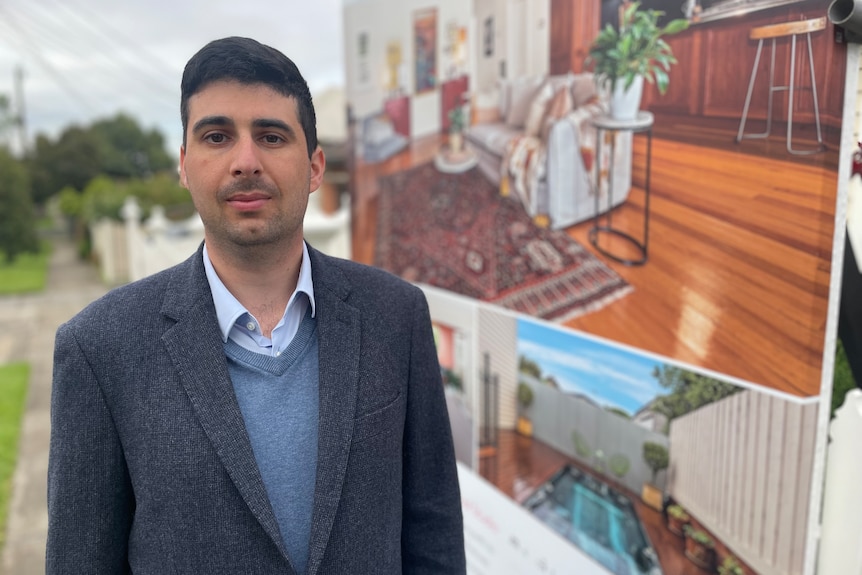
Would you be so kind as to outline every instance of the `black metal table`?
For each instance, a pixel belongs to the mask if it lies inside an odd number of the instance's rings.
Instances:
[[[595,211],[593,226],[589,232],[589,241],[598,251],[607,257],[624,264],[634,266],[644,264],[648,258],[650,184],[652,133],[654,118],[652,113],[640,110],[634,120],[617,120],[605,115],[592,119],[591,124],[597,129],[595,167],[596,172]],[[645,193],[643,239],[639,240],[629,233],[613,227],[612,220],[614,177],[615,146],[616,138],[610,138],[609,153],[607,208],[603,214],[600,203],[601,179],[601,160],[603,136],[605,132],[624,132],[647,133],[647,144],[644,189]],[[641,257],[637,259],[629,259],[618,256],[599,246],[598,238],[601,233],[614,235],[626,240],[635,246]],[[604,215],[605,223],[601,221]]]

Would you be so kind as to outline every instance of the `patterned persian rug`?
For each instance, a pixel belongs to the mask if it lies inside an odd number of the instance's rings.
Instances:
[[[476,167],[463,174],[444,174],[430,163],[381,178],[379,182],[379,206],[375,264],[413,282],[428,284],[544,319],[562,321],[598,309],[630,292],[632,288],[615,272],[564,232],[537,228],[517,199],[502,197]]]

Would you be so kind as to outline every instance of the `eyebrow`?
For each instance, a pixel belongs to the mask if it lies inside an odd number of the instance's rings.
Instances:
[[[230,118],[226,116],[214,116],[203,117],[194,124],[192,132],[197,133],[206,128],[211,127],[230,127],[234,126],[234,121]],[[296,137],[296,133],[293,127],[286,123],[277,119],[263,118],[252,121],[252,126],[257,129],[266,128],[275,128],[283,131],[292,137]]]
[[[196,133],[207,127],[218,126],[231,126],[235,123],[226,116],[207,116],[202,118],[194,124],[192,132]]]

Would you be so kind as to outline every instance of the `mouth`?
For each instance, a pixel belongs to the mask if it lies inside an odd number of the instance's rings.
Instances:
[[[229,205],[237,210],[245,212],[250,211],[255,211],[261,209],[266,202],[270,200],[270,196],[266,194],[257,192],[253,192],[251,193],[240,193],[232,195],[226,200]]]

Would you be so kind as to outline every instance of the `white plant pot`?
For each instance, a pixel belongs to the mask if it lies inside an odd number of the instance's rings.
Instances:
[[[637,75],[628,89],[625,89],[625,81],[621,79],[614,88],[610,101],[610,114],[613,119],[624,121],[631,121],[636,119],[640,106],[643,88],[644,76]]]
[[[463,134],[460,132],[451,132],[449,135],[449,147],[451,152],[456,153],[460,153],[463,148]]]

